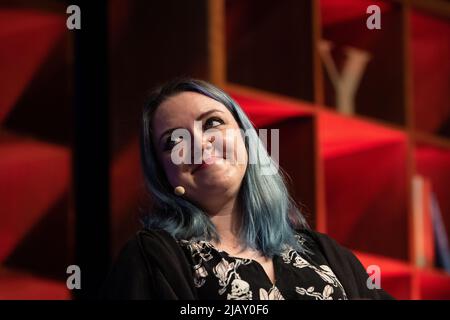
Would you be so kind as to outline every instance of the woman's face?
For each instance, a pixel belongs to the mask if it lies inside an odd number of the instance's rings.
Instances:
[[[230,111],[220,102],[198,93],[192,92],[182,92],[166,99],[155,112],[152,124],[153,130],[153,139],[158,159],[163,167],[169,182],[173,188],[180,186],[185,188],[185,197],[198,205],[205,210],[213,203],[236,196],[239,191],[246,169],[248,158],[244,142],[237,123]],[[190,136],[190,140],[179,138],[172,140],[172,129],[184,129]],[[185,163],[177,164],[173,161],[173,154],[184,156]],[[200,153],[194,158],[195,150]]]

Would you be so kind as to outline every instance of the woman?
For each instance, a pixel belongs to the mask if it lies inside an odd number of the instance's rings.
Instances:
[[[104,287],[104,295],[109,298],[152,299],[368,299],[392,298],[381,289],[368,289],[366,283],[368,276],[361,264],[353,254],[325,235],[312,231],[288,194],[282,175],[276,170],[263,173],[263,164],[276,165],[266,151],[249,119],[238,105],[223,91],[204,81],[189,79],[176,79],[156,89],[144,108],[141,145],[143,165],[147,186],[153,197],[154,209],[144,219],[144,229],[138,232],[121,251]]]

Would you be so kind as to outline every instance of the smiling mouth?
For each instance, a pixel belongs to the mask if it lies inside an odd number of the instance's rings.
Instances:
[[[207,163],[203,161],[201,164],[196,165],[192,171],[192,174],[196,173],[196,172],[207,168],[212,165],[216,163],[218,159],[219,160],[223,158],[212,157],[213,161],[211,163]]]

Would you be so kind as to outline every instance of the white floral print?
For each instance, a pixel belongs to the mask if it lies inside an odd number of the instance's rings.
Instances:
[[[204,267],[204,263],[212,259],[213,257],[211,253],[211,249],[206,241],[196,241],[180,240],[179,243],[180,245],[185,246],[190,250],[193,262],[194,262],[193,266],[192,266],[194,274],[194,284],[197,288],[201,287],[205,284],[205,280],[208,275],[206,268]]]
[[[267,291],[261,287],[259,292],[260,294],[260,300],[285,300],[278,288],[275,285]]]
[[[312,264],[303,257],[295,250],[291,247],[287,247],[285,251],[281,255],[283,259],[284,263],[291,264],[299,269],[306,268],[312,269],[320,277],[328,284],[324,288],[322,294],[314,292],[314,287],[310,287],[307,289],[299,287],[296,287],[296,292],[303,295],[307,295],[324,299],[329,297],[334,292],[333,288],[334,287],[341,289],[343,293],[344,299],[346,299],[345,291],[343,287],[329,266],[325,265],[319,265],[318,267]],[[303,239],[298,234],[298,239]],[[304,238],[301,243],[304,244]],[[332,288],[328,285],[334,286]],[[330,292],[330,287],[332,289]]]
[[[252,291],[250,291],[250,285],[246,281],[239,279],[234,279],[231,284],[231,291],[227,296],[227,300],[251,300],[252,298]]]
[[[197,288],[204,288],[206,282],[211,281],[215,278],[219,287],[217,290],[218,297],[226,295],[226,300],[249,300],[253,299],[268,300],[285,300],[277,281],[277,287],[274,283],[269,287],[255,287],[255,283],[251,284],[251,279],[244,279],[241,277],[242,269],[240,267],[252,264],[257,264],[257,261],[230,256],[225,252],[217,250],[210,242],[199,240],[179,240],[179,244],[188,249],[193,261],[193,267],[194,283]],[[310,274],[299,283],[292,283],[292,291],[288,294],[289,298],[294,298],[295,294],[312,299],[320,300],[347,299],[345,291],[342,285],[330,267],[324,264],[317,263],[313,260],[309,261],[305,257],[290,246],[286,246],[280,256],[280,261],[290,268],[304,270]],[[297,234],[297,239],[302,246],[307,240],[303,237]],[[320,281],[316,281],[320,278],[323,282],[323,287]],[[284,291],[288,285],[280,288]],[[310,278],[316,280],[311,283]]]
[[[296,288],[296,292],[300,294],[301,295],[307,295],[316,298],[316,300],[332,300],[331,294],[334,292],[333,287],[329,285],[326,285],[322,293],[313,291],[315,290],[314,286],[309,287],[308,289],[297,287]]]
[[[226,259],[222,258],[222,260],[213,268],[213,272],[219,280],[219,286],[221,287],[219,290],[219,295],[222,295],[227,289],[232,279],[239,280],[241,279],[236,269],[241,265],[245,265],[251,263],[251,260],[245,259],[236,259],[232,262],[228,262]],[[251,297],[251,292],[249,296]]]

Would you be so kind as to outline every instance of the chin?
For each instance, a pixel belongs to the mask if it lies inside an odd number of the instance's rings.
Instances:
[[[226,177],[224,173],[220,175],[212,175],[208,177],[203,178],[202,180],[197,182],[197,188],[200,194],[222,194],[224,195],[230,191],[236,189],[236,182],[234,177]]]
[[[223,192],[231,188],[232,186],[227,179],[224,179],[224,177],[222,177],[215,179],[211,177],[212,178],[205,179],[198,184],[198,189],[202,191],[200,192],[210,193]]]

